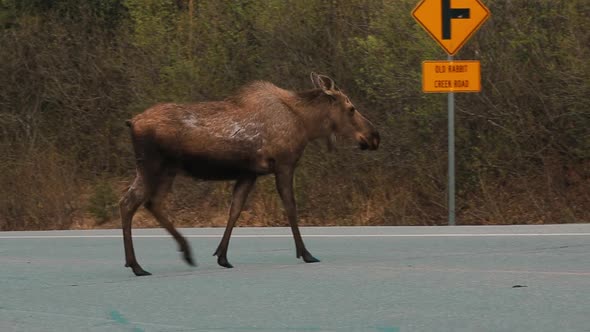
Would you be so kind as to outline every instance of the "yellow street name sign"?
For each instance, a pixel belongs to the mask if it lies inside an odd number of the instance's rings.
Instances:
[[[455,61],[424,61],[422,64],[422,86],[423,92],[432,93],[467,92],[481,92],[481,79],[480,62],[473,60],[457,60]]]

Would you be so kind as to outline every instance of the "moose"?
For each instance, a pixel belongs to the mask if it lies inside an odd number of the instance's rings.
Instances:
[[[332,78],[311,72],[311,78],[314,88],[303,91],[290,91],[264,81],[256,81],[244,86],[233,96],[223,101],[204,102],[189,104],[164,103],[153,106],[126,122],[131,132],[131,139],[136,161],[136,178],[119,202],[122,225],[125,255],[125,266],[131,268],[136,276],[151,275],[139,265],[135,255],[132,240],[132,220],[135,213],[142,204],[176,241],[186,263],[195,266],[189,243],[175,228],[165,212],[165,199],[170,190],[176,175],[181,172],[197,179],[214,181],[235,180],[227,225],[220,243],[213,255],[217,257],[217,263],[222,267],[233,268],[226,257],[232,231],[248,196],[259,176],[274,174],[277,191],[283,204],[295,243],[296,257],[307,263],[319,262],[305,247],[297,224],[296,205],[293,189],[294,170],[307,144],[313,140],[326,139],[330,148],[334,144],[336,135],[348,137],[356,141],[361,149],[375,150],[379,146],[380,136],[374,125],[361,114],[347,96],[336,87]]]

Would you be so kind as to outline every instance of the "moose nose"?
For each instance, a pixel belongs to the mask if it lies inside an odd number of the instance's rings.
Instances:
[[[357,139],[359,140],[359,146],[361,150],[375,150],[378,148],[380,141],[380,136],[378,132],[375,131],[370,133],[371,134],[367,136],[361,135],[359,135]]]

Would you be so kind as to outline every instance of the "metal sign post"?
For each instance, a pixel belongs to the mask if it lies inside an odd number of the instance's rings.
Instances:
[[[449,92],[448,95],[448,162],[448,225],[453,226],[456,224],[455,219],[455,145],[454,138],[455,138],[454,131],[454,108],[455,104],[454,97],[454,92]],[[453,56],[448,54],[447,59],[449,62],[453,60]]]
[[[453,61],[453,56],[483,23],[490,16],[490,12],[480,0],[464,0],[455,5],[462,7],[452,7],[451,0],[421,0],[411,13],[414,18],[448,54],[447,61],[424,61],[422,67],[423,72],[422,85],[424,92],[448,92],[448,110],[448,225],[456,225],[455,182],[455,146],[454,111],[455,105],[454,92],[479,92],[481,88],[480,67],[479,61]]]

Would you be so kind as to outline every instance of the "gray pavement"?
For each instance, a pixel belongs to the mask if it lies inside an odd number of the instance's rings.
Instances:
[[[136,277],[124,266],[123,248],[119,230],[28,232],[0,232],[0,331],[378,331],[382,332],[417,331],[590,331],[590,224],[575,225],[509,226],[303,228],[302,232],[309,251],[323,261],[317,264],[305,264],[295,258],[293,242],[288,228],[239,228],[235,230],[228,256],[235,269],[220,268],[212,255],[224,229],[182,229],[192,246],[199,266],[193,269],[181,261],[174,242],[162,229],[134,230],[135,247],[139,262],[152,276]]]

